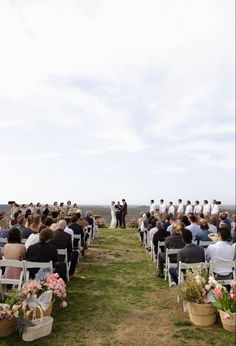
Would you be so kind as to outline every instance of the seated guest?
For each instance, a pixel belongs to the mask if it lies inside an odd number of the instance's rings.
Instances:
[[[157,232],[154,233],[153,238],[154,251],[157,256],[158,244],[159,240],[161,242],[165,241],[165,240],[170,234],[167,230],[166,231],[162,222],[157,221],[156,224],[156,226]],[[164,250],[164,248],[160,250],[163,252]]]
[[[81,237],[81,246],[84,247],[84,233],[83,228],[79,223],[79,217],[77,215],[73,215],[71,218],[71,225],[70,223],[69,228],[73,230],[75,236],[76,235],[80,235]],[[74,249],[78,249],[78,239],[74,238]]]
[[[220,261],[233,261],[235,258],[235,248],[231,245],[227,243],[231,237],[230,231],[227,225],[224,225],[227,227],[221,227],[218,232],[218,241],[214,244],[209,245],[206,251],[206,259],[209,263],[209,261],[215,262]],[[232,276],[232,272],[228,268],[224,268],[224,265],[215,268],[215,273],[217,277],[217,279],[224,279],[231,278]]]
[[[170,232],[168,233],[172,234],[172,227],[175,222],[176,222],[176,218],[174,216],[170,216],[169,220],[170,224],[167,228],[167,232]]]
[[[209,231],[209,226],[206,220],[202,219],[201,218],[200,225],[201,232],[196,234],[195,240],[196,239],[198,246],[200,241],[211,241],[211,239],[207,236],[211,233],[213,232]]]
[[[58,222],[59,212],[55,210],[53,210],[51,214],[52,218],[52,223],[50,227],[54,232],[57,228],[58,230]],[[57,203],[56,201],[54,204],[54,208],[55,207],[55,203]]]
[[[219,226],[220,228],[222,224],[227,224],[230,229],[231,229],[231,224],[232,220],[228,217],[227,213],[223,212],[222,211],[219,215],[220,222]]]
[[[68,261],[71,262],[69,273],[71,279],[75,278],[74,274],[78,260],[78,251],[72,251],[72,246],[71,235],[65,232],[64,231],[67,225],[65,220],[60,220],[58,224],[59,228],[55,231],[54,232],[53,239],[53,243],[56,247],[58,249],[65,249],[66,247],[67,251]]]
[[[8,230],[7,221],[6,217],[1,215],[0,220],[0,238],[2,238],[6,240],[7,242],[8,234]],[[0,247],[4,247],[5,243],[0,243]]]
[[[70,223],[71,225],[71,218],[69,217],[65,217],[66,225],[65,230],[64,228],[64,232],[68,233],[71,237],[72,244],[72,248],[73,248],[74,240],[74,233],[72,229],[70,228],[69,227]]]
[[[209,230],[212,233],[217,233],[217,224],[214,219],[214,218],[207,216],[205,216],[204,219],[208,222]]]
[[[201,229],[199,225],[198,224],[198,220],[196,216],[194,215],[190,215],[189,219],[190,221],[190,225],[185,228],[189,229],[191,231],[193,238],[194,241],[196,239],[196,235],[201,232]]]
[[[17,221],[17,223],[16,227],[20,230],[21,235],[21,239],[27,239],[30,235],[32,232],[33,231],[29,228],[25,227],[26,220],[24,216],[18,216]]]
[[[163,278],[164,278],[164,272],[163,274],[165,259],[166,254],[165,252],[166,248],[173,249],[179,249],[184,247],[184,242],[181,235],[184,228],[185,228],[183,223],[178,221],[177,223],[173,224],[172,231],[172,235],[166,238],[164,247],[164,252],[159,253],[158,266],[159,271],[157,276]],[[176,255],[172,255],[171,257],[171,261],[173,262],[177,259]]]
[[[18,228],[14,227],[8,231],[8,243],[4,245],[3,252],[4,259],[18,260],[22,261],[21,260],[25,259],[25,255],[26,251],[24,244],[21,244],[21,238],[20,231]],[[19,279],[21,271],[21,268],[7,267],[6,266],[5,273],[5,278],[18,279]]]
[[[192,243],[192,234],[190,230],[186,229],[185,228],[182,232],[182,238],[185,244],[184,248],[179,251],[177,255],[177,264],[180,261],[184,263],[194,263],[205,262],[205,253],[203,248],[196,245]],[[178,265],[177,268],[172,267],[168,270],[173,280],[177,285],[178,283]]]
[[[38,215],[37,215],[33,217],[33,221],[30,228],[31,228],[32,232],[37,233],[38,233],[39,228],[41,223],[41,217]]]
[[[41,225],[37,233],[32,233],[27,239],[25,243],[26,250],[26,252],[29,247],[30,246],[35,244],[39,242],[39,233],[44,229],[48,227],[45,225]]]
[[[52,261],[53,262],[53,266],[55,270],[60,276],[64,281],[67,281],[66,274],[66,270],[65,263],[60,263],[56,247],[52,244],[53,236],[53,231],[49,228],[45,228],[40,232],[39,237],[39,242],[33,245],[29,246],[26,253],[26,260],[34,262],[48,262]],[[37,273],[39,269],[35,268],[29,269],[31,278],[34,278],[35,274]]]

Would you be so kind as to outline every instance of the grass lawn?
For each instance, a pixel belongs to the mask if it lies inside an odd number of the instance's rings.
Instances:
[[[53,345],[57,346],[68,345],[90,346],[101,345],[176,345],[228,345],[235,345],[235,336],[231,333],[224,331],[219,322],[213,328],[195,328],[189,322],[188,315],[182,311],[182,306],[177,304],[177,288],[168,288],[165,281],[155,277],[156,269],[150,258],[138,241],[136,230],[114,230],[102,229],[99,237],[91,246],[79,264],[77,273],[80,278],[69,283],[68,292],[68,308],[62,311],[56,303],[53,312],[54,322],[52,334],[46,338],[30,343],[34,345]],[[9,337],[0,339],[0,345],[8,346],[25,345],[16,334]]]

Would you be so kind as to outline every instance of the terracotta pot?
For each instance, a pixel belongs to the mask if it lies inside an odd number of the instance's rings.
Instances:
[[[236,313],[232,313],[228,312],[227,313],[223,311],[219,310],[221,321],[224,329],[231,332],[236,332]]]
[[[16,320],[15,318],[11,320],[5,319],[1,319],[0,322],[0,337],[4,337],[8,336],[14,332],[16,327]]]
[[[211,304],[204,304],[188,303],[188,311],[190,319],[191,322],[195,325],[204,327],[205,326],[211,326],[215,324],[216,320],[216,308]]]

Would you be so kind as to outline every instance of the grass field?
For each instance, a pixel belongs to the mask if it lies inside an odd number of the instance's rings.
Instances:
[[[188,316],[176,302],[177,288],[168,288],[166,282],[155,277],[156,269],[150,258],[138,241],[136,230],[114,230],[102,229],[99,238],[94,242],[78,266],[78,273],[79,279],[69,283],[68,292],[68,308],[62,311],[56,303],[53,312],[54,322],[52,334],[30,344],[35,345],[71,346],[76,345],[82,346],[109,345],[177,345],[218,345],[235,345],[235,336],[231,333],[225,332],[219,323],[211,328],[195,328],[189,322]],[[4,339],[0,339],[0,345],[6,346],[25,345],[16,334]]]

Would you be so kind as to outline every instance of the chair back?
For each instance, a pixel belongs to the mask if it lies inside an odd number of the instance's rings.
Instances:
[[[64,256],[64,261],[66,265],[66,269],[67,279],[69,282],[69,271],[71,263],[72,262],[68,261],[68,255],[66,247],[65,249],[57,249],[58,255],[60,256]]]
[[[53,269],[53,265],[52,261],[48,262],[39,262],[27,261],[23,261],[24,263],[24,281],[28,281],[29,279],[29,269],[30,269],[39,268],[37,269],[44,268],[48,268]]]
[[[186,263],[179,261],[178,264],[178,284],[179,286],[183,283],[184,279],[183,273],[182,272],[183,270],[187,270],[195,268],[207,268],[209,265],[205,262],[190,263]]]
[[[203,247],[207,247],[212,244],[214,243],[211,241],[200,241],[199,244],[199,246]]]
[[[223,261],[216,260],[218,261],[214,261],[210,262],[210,271],[211,275],[213,275],[215,274],[217,270],[222,269],[229,272],[229,276],[231,272],[232,274],[232,278],[230,279],[217,279],[217,281],[223,285],[229,285],[232,280],[236,281],[236,265],[235,261]]]
[[[16,285],[19,291],[21,289],[24,273],[24,261],[14,260],[6,259],[2,259],[4,260],[0,260],[0,285],[2,297],[3,299],[3,290],[2,285],[12,285],[15,287]],[[3,267],[7,267],[20,268],[21,270],[20,274],[19,279],[17,279],[5,278],[2,269]]]

